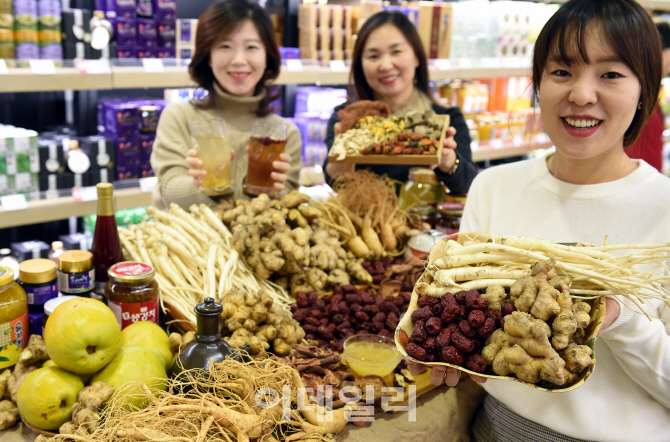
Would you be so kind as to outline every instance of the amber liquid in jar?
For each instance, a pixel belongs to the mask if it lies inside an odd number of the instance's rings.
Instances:
[[[111,266],[108,272],[109,278],[105,287],[105,291],[109,307],[115,315],[122,330],[133,323],[140,321],[149,321],[157,324],[159,319],[159,290],[158,285],[154,278],[154,269],[147,264],[135,262],[121,262]]]
[[[18,361],[19,354],[27,344],[29,336],[29,324],[27,298],[26,294],[23,288],[13,280],[13,271],[9,268],[0,266],[0,370],[12,366]]]
[[[272,175],[273,169],[272,162],[278,160],[281,153],[285,152],[286,139],[277,139],[267,136],[262,137],[251,137],[248,155],[248,171],[245,186],[245,192],[253,194],[270,193],[274,191]]]

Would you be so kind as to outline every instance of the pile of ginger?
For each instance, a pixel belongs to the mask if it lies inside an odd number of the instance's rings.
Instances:
[[[590,305],[582,301],[573,302],[569,289],[571,282],[570,276],[558,276],[554,267],[556,262],[553,258],[534,264],[531,268],[531,275],[517,280],[510,289],[509,299],[518,310],[504,317],[504,329],[498,329],[487,339],[482,355],[495,374],[504,376],[514,373],[519,379],[531,383],[536,383],[542,380],[561,386],[574,383],[582,372],[592,364],[592,349],[583,344],[586,328],[590,322]],[[508,299],[503,287],[494,285],[487,288],[487,292],[481,297],[489,300],[489,308],[499,309],[502,302]]]
[[[358,283],[370,283],[373,277],[362,267],[361,262],[342,248],[337,231],[324,228],[319,221],[322,216],[320,209],[309,204],[311,200],[308,196],[297,191],[293,191],[280,199],[270,199],[267,195],[263,194],[249,201],[238,200],[235,207],[223,213],[222,220],[230,229],[233,235],[233,245],[238,252],[243,255],[247,263],[257,276],[264,279],[274,279],[276,283],[294,294],[299,291],[308,292],[312,291],[323,292],[334,286],[352,284],[351,275]]]

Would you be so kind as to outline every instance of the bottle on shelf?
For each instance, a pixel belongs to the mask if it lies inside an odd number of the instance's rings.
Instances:
[[[58,264],[59,260],[59,256],[64,252],[63,246],[63,242],[61,241],[54,241],[51,243],[52,249],[49,253],[48,257],[52,260]]]
[[[10,248],[2,248],[0,251],[0,266],[6,267],[11,269],[13,273],[14,280],[18,280],[19,270],[19,263],[17,259],[13,256]]]
[[[123,256],[115,218],[112,198],[113,192],[113,187],[111,183],[98,183],[97,188],[98,203],[97,206],[97,215],[91,250],[93,257],[93,264],[95,271],[95,290],[91,293],[91,297],[106,303],[105,290],[105,286],[108,279],[108,271],[111,266],[119,262],[123,261]]]

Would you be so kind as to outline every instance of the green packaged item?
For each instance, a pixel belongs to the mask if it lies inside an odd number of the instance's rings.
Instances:
[[[15,57],[14,35],[12,29],[0,29],[0,58],[5,59],[14,59]],[[0,13],[0,26],[2,26],[2,16]]]
[[[96,214],[89,214],[91,215],[84,216],[83,219],[83,227],[84,233],[87,233],[93,235],[95,229],[95,225],[97,216]]]
[[[119,210],[115,212],[116,223],[118,227],[127,227],[132,224],[133,216],[133,208],[128,210]]]
[[[149,221],[150,219],[148,215],[146,213],[146,207],[143,207],[139,208],[133,209],[133,219],[132,224],[139,224],[144,221]]]
[[[8,191],[8,176],[6,175],[0,175],[0,196],[4,196],[9,194]]]
[[[35,173],[26,172],[22,173],[18,173],[14,175],[9,177],[9,188],[13,189],[13,194],[29,194],[35,192],[39,192],[39,175]]]
[[[16,169],[15,173],[37,173],[40,171],[39,160],[39,152],[37,144],[37,134],[35,131],[25,130],[18,130],[14,133],[13,140],[13,150],[16,163]]]

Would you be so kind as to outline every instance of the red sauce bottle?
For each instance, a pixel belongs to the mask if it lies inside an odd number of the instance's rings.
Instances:
[[[106,303],[105,290],[105,286],[108,279],[108,270],[114,264],[123,261],[123,256],[116,222],[114,214],[114,209],[112,200],[113,188],[112,183],[99,183],[97,186],[98,202],[97,207],[97,215],[91,251],[93,255],[93,264],[95,271],[95,290],[91,293],[91,297]]]

